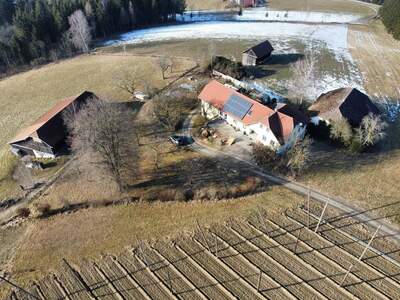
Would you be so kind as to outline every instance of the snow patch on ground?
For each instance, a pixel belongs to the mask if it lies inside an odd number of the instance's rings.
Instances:
[[[285,23],[233,22],[205,22],[203,23],[197,23],[157,27],[133,31],[123,34],[118,39],[106,41],[104,45],[128,44],[132,44],[157,41],[163,41],[175,39],[191,39],[204,38],[223,39],[227,38],[232,39],[262,39],[274,37],[277,38],[285,38],[289,37],[311,41],[316,40],[322,41],[331,49],[337,51],[347,51],[347,31],[348,29],[346,25],[313,25]]]
[[[177,21],[184,22],[216,21],[262,21],[269,22],[273,21],[286,22],[324,23],[357,23],[363,16],[355,14],[337,13],[316,12],[294,11],[277,11],[262,9],[254,9],[250,10],[244,10],[241,16],[236,13],[224,13],[200,12],[192,11],[176,16]]]

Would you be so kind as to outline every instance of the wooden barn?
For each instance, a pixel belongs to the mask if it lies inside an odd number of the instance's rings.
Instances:
[[[245,66],[254,66],[261,63],[271,56],[271,54],[274,50],[272,46],[268,40],[265,41],[243,52],[242,59],[242,64]]]
[[[380,112],[376,105],[371,101],[369,97],[355,88],[340,88],[321,95],[309,108],[309,110],[313,116],[312,121],[316,124],[322,120],[328,123],[335,122],[343,118],[347,120],[351,125],[355,127],[359,126],[363,118],[369,114],[380,114]]]
[[[12,140],[9,143],[12,152],[16,155],[22,157],[27,155],[39,158],[54,158],[59,150],[65,146],[68,134],[63,117],[63,113],[68,109],[79,110],[86,101],[90,99],[97,99],[97,96],[91,92],[86,91],[78,95],[66,98],[60,101],[51,109],[43,115],[30,126],[24,129]]]

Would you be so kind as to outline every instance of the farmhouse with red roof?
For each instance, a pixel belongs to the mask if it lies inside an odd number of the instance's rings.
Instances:
[[[229,124],[247,135],[252,139],[276,150],[289,141],[294,132],[297,134],[304,135],[307,122],[307,117],[295,109],[290,107],[286,104],[278,103],[274,109],[264,105],[236,91],[230,87],[222,84],[215,80],[213,80],[205,86],[199,96],[202,103],[202,114],[209,119],[222,118]]]

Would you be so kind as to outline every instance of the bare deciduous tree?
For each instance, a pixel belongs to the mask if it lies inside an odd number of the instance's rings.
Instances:
[[[330,134],[331,138],[342,142],[345,146],[349,146],[350,145],[353,138],[353,131],[351,126],[347,120],[343,118],[342,118],[337,121],[332,123],[330,130]]]
[[[30,189],[34,187],[35,186],[35,182],[33,178],[31,169],[27,168],[23,163],[19,163],[16,168],[13,175],[14,179],[17,181],[22,190]]]
[[[159,58],[158,62],[158,66],[160,67],[162,73],[162,77],[164,81],[166,79],[165,74],[166,70],[167,71],[169,67],[170,69],[171,64],[168,58],[164,56],[163,56]]]
[[[130,94],[133,99],[138,86],[141,80],[138,77],[138,72],[136,68],[135,68],[131,70],[126,70],[120,73],[114,75],[114,81],[116,86],[120,89]]]
[[[302,105],[305,99],[312,99],[316,97],[316,87],[315,83],[317,78],[317,61],[315,56],[312,51],[310,54],[306,56],[301,60],[297,61],[291,68],[293,74],[293,78],[288,87],[290,97],[296,100],[298,104]]]
[[[296,176],[303,172],[307,166],[311,156],[311,149],[310,151],[311,143],[311,139],[307,137],[303,141],[299,141],[286,153],[287,159],[287,169],[291,172],[292,176]]]
[[[190,104],[189,98],[184,95],[180,93],[174,93],[170,95],[160,95],[156,96],[153,100],[153,111],[154,115],[161,125],[170,131],[175,131],[176,127],[183,116],[186,110]]]
[[[94,160],[95,165],[103,168],[113,177],[121,192],[126,188],[126,179],[135,169],[136,156],[137,154],[134,133],[134,127],[133,116],[126,107],[120,104],[111,103],[101,100],[91,99],[81,108],[75,119],[75,123],[69,126],[73,128],[71,138],[73,151],[79,157],[89,153]]]
[[[214,42],[211,42],[208,47],[208,54],[210,58],[211,69],[212,68],[213,68],[214,63],[214,59],[216,55],[216,46]]]
[[[90,52],[89,51],[89,46],[91,42],[92,38],[90,28],[86,17],[82,10],[76,10],[72,15],[68,17],[69,24],[70,26],[69,31],[72,42],[76,48],[86,53]]]
[[[366,147],[371,146],[375,144],[379,141],[384,138],[385,134],[384,131],[387,127],[387,123],[383,121],[380,117],[372,114],[369,114],[363,118],[359,128],[357,130],[357,137],[362,145]]]

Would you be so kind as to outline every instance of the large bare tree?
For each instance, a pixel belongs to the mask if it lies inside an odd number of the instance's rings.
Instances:
[[[190,95],[185,95],[185,93],[179,92],[175,92],[168,95],[158,95],[153,98],[153,113],[156,118],[161,125],[165,128],[170,131],[175,131],[178,124],[182,119],[192,104]]]
[[[305,99],[312,99],[317,96],[316,93],[317,67],[317,61],[313,51],[302,59],[296,62],[291,68],[293,74],[293,78],[288,87],[290,97],[297,101],[298,104],[302,105]]]
[[[380,117],[372,114],[369,114],[363,118],[359,128],[357,130],[357,137],[362,145],[366,147],[371,146],[375,144],[385,137],[385,130],[387,126],[387,123],[383,121]]]
[[[137,151],[137,147],[136,140],[134,136],[134,124],[133,115],[125,105],[121,104],[112,103],[102,100],[90,99],[79,111],[75,116],[73,123],[68,126],[73,129],[71,135],[71,147],[74,153],[79,157],[89,154],[96,166],[103,168],[112,176],[121,191],[125,190],[127,177],[134,174]]]
[[[167,79],[166,78],[165,74],[168,69],[171,65],[170,59],[164,56],[163,56],[158,59],[158,65],[160,68],[162,75],[163,80]]]
[[[116,86],[120,89],[130,94],[133,99],[136,91],[141,80],[138,75],[138,72],[136,68],[134,68],[130,70],[125,70],[114,75],[114,81]]]
[[[70,26],[69,31],[72,42],[75,47],[83,52],[88,53],[90,44],[92,39],[91,32],[87,19],[85,15],[81,10],[76,10],[72,15],[68,17],[69,24]]]

